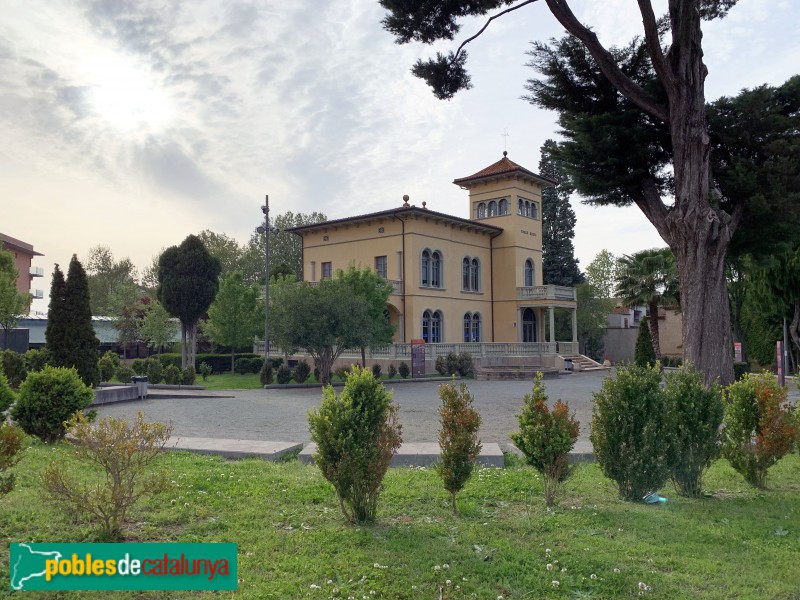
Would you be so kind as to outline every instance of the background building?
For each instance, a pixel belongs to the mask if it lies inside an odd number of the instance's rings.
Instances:
[[[11,252],[14,256],[16,266],[19,272],[17,283],[18,292],[22,294],[30,294],[33,299],[43,299],[43,289],[32,289],[32,283],[34,278],[44,276],[43,267],[36,267],[32,266],[33,257],[44,255],[34,250],[32,245],[2,233],[0,233],[0,244],[3,250]],[[28,314],[29,306],[25,313]]]

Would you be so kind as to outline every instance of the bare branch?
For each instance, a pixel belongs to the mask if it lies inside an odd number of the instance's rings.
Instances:
[[[595,33],[583,25],[572,12],[566,0],[546,0],[548,6],[555,17],[571,34],[581,40],[597,63],[603,73],[609,80],[622,94],[641,108],[667,123],[669,122],[669,112],[667,107],[660,103],[621,71],[610,53],[600,43]]]
[[[465,45],[479,37],[488,27],[492,21],[506,14],[533,3],[538,0],[525,0],[519,4],[502,11],[490,17],[479,31],[474,35],[462,42],[456,51],[452,62],[454,62],[458,57]]]
[[[652,4],[650,0],[638,0],[644,26],[646,46],[654,68],[657,74],[668,93],[672,90],[673,75],[662,49],[661,42],[658,30],[658,25],[652,8]]]
[[[669,212],[662,200],[658,187],[652,178],[645,178],[642,184],[642,194],[635,197],[634,201],[638,207],[646,217],[650,221],[667,244],[671,246],[671,235],[667,223],[667,217]]]

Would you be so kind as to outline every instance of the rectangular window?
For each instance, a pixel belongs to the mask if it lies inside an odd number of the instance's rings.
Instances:
[[[387,256],[376,256],[375,259],[375,270],[377,274],[386,279],[388,279],[387,272]]]
[[[321,262],[322,274],[322,279],[330,279],[332,276],[332,262]]]

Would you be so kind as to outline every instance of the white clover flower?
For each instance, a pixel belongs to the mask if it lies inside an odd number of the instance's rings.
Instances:
[[[566,572],[567,570],[566,566],[565,568],[564,566],[561,570],[562,573]]]
[[[444,563],[442,566],[442,568],[447,569],[449,568],[449,564],[448,563]]]
[[[418,589],[416,585],[412,585],[411,588],[412,590],[416,590]]]
[[[339,589],[337,588],[333,588],[332,593],[332,595],[338,595],[339,591]]]
[[[462,577],[462,581],[465,582],[469,581],[468,580],[466,577]]]
[[[434,571],[438,571],[441,570],[441,566],[439,565],[435,565],[433,568]]]
[[[590,579],[594,580],[595,579],[597,578],[597,575],[593,573],[590,575]]]
[[[445,583],[448,586],[450,586],[452,582],[451,581],[450,579],[447,579]]]
[[[188,508],[189,507],[189,503],[187,502],[184,503],[184,508]]]
[[[545,551],[546,555],[550,555],[552,551],[551,550],[550,548],[546,548]]]
[[[553,580],[551,583],[552,587],[558,589],[560,585],[560,581],[556,580]]]
[[[650,591],[651,588],[647,584],[643,582],[639,582],[638,586],[641,591]]]
[[[329,585],[333,583],[333,581],[334,580],[330,579],[328,581],[327,579],[327,584]]]
[[[176,499],[172,499],[171,501],[171,505],[175,505],[176,503]]]
[[[552,571],[553,569],[554,568],[552,563],[548,563],[546,566],[547,571]]]
[[[321,587],[316,584],[311,584],[310,587],[310,589],[314,590],[321,589]]]
[[[613,571],[615,574],[619,574],[621,572],[619,568],[614,568]]]

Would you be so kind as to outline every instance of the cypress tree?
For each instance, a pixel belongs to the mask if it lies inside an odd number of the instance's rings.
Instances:
[[[99,347],[99,341],[95,334],[92,324],[89,288],[87,275],[77,257],[73,255],[69,266],[64,297],[64,310],[66,317],[65,338],[70,354],[69,358],[70,362],[69,366],[74,366],[86,385],[93,386],[97,384],[100,378],[98,362],[100,356]]]
[[[47,348],[50,354],[50,364],[57,367],[69,366],[70,360],[70,350],[67,346],[66,337],[66,325],[65,302],[66,284],[64,275],[57,263],[53,273],[50,294],[50,302],[48,312],[48,321],[45,336]]]
[[[541,148],[541,159],[539,165],[539,172],[542,176],[557,182],[558,186],[545,188],[542,192],[542,269],[543,283],[564,286],[574,286],[583,282],[584,278],[578,266],[578,261],[574,256],[573,240],[575,235],[576,216],[570,204],[569,198],[571,190],[567,183],[568,179],[553,159],[553,152],[557,145],[553,140],[547,140]]]
[[[646,319],[642,319],[640,323],[638,335],[635,348],[634,362],[637,366],[646,367],[649,365],[654,366],[658,363],[648,324]]]

